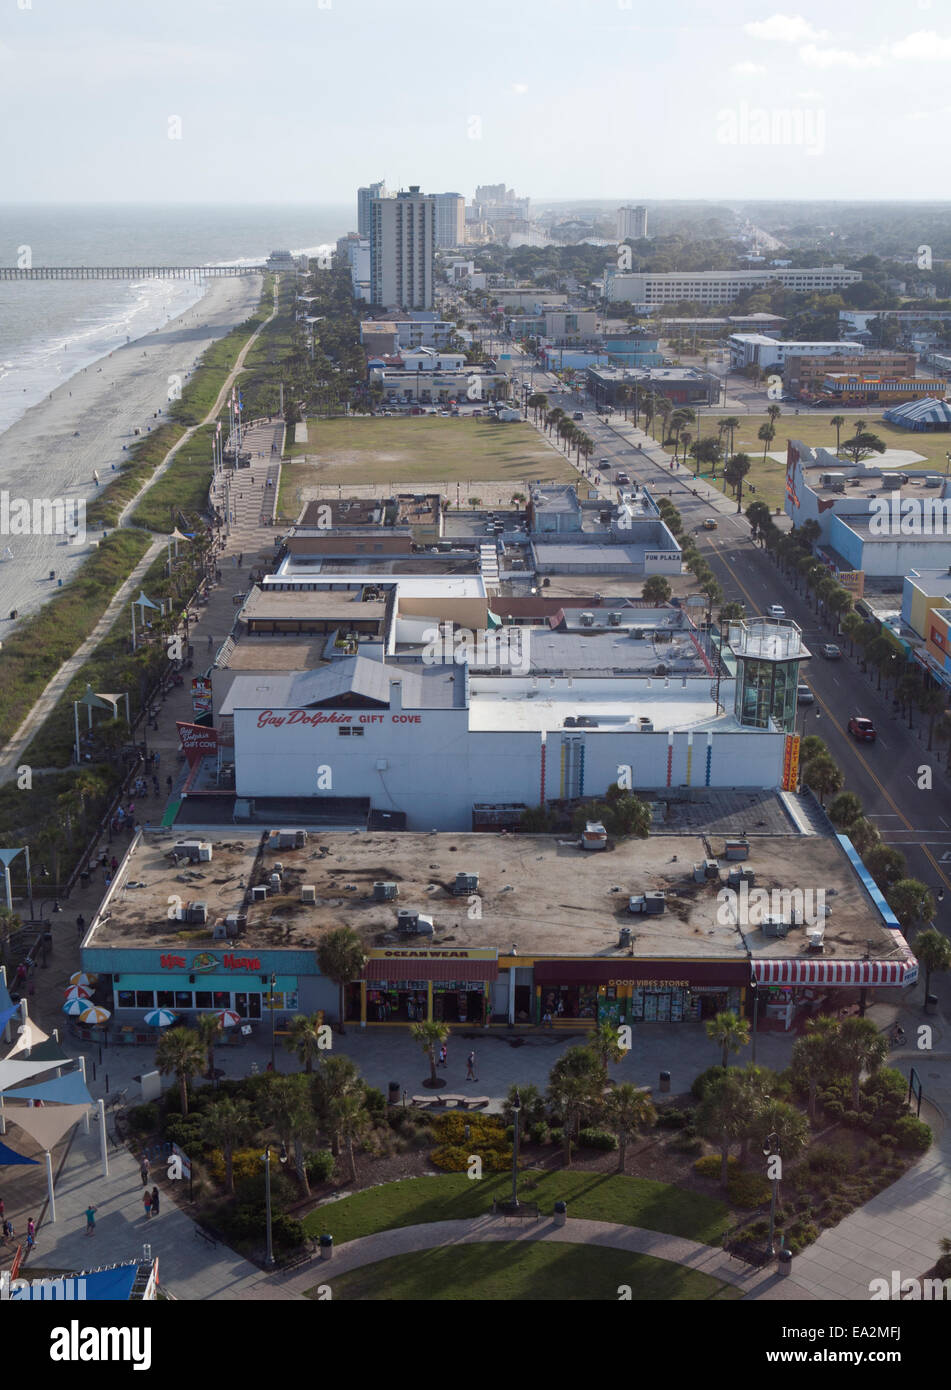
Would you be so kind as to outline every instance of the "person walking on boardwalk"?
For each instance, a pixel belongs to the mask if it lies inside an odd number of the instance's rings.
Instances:
[[[94,1206],[90,1206],[85,1210],[86,1224],[86,1232],[87,1236],[92,1236],[95,1232],[95,1214],[98,1208]]]
[[[147,1155],[143,1157],[140,1168],[140,1174],[142,1181],[142,1186],[147,1187],[151,1171],[151,1165]]]
[[[142,1201],[144,1209],[144,1214],[147,1219],[151,1217],[151,1203],[152,1205],[151,1193],[147,1187],[145,1187],[142,1197]]]
[[[158,1217],[160,1210],[160,1195],[157,1186],[153,1186],[151,1193],[151,1216]]]
[[[475,1074],[476,1055],[474,1051],[471,1051],[467,1059],[467,1067],[466,1080],[478,1081],[478,1078]]]

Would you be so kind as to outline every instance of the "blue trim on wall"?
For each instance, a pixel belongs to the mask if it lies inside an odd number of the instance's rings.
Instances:
[[[848,837],[838,833],[836,837],[844,850],[866,889],[882,916],[885,926],[892,930],[902,932],[901,926],[877,885],[872,878]]]

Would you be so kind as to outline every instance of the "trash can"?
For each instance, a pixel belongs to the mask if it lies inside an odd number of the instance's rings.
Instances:
[[[554,1226],[565,1226],[567,1218],[567,1203],[563,1200],[557,1200],[554,1205]]]
[[[329,1234],[324,1234],[319,1237],[319,1251],[321,1260],[331,1260],[333,1253],[333,1236]]]
[[[400,1083],[396,1082],[390,1082],[388,1086],[388,1105],[397,1105],[400,1103],[401,1089]]]
[[[926,997],[925,1006],[926,1014],[933,1015],[937,1012],[938,1000],[938,996],[933,993],[928,993]]]
[[[660,1093],[670,1093],[671,1075],[669,1071],[661,1071],[659,1078],[659,1089]]]
[[[791,1273],[793,1258],[793,1253],[789,1250],[784,1248],[779,1251],[779,1275],[782,1277],[788,1277]]]

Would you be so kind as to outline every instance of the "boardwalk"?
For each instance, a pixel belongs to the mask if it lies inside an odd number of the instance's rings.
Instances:
[[[266,267],[262,265],[223,266],[45,266],[26,268],[0,267],[0,281],[54,280],[138,280],[152,278],[181,279],[229,278],[261,273]]]

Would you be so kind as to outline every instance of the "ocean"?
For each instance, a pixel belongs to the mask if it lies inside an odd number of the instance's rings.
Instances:
[[[16,267],[28,247],[31,265],[207,265],[261,262],[275,248],[313,254],[321,247],[333,243],[355,225],[356,207],[321,205],[25,205],[0,207],[0,266]],[[198,301],[205,290],[200,282],[153,279],[142,281],[0,282],[0,432],[6,429],[65,380],[126,342],[151,332]]]

